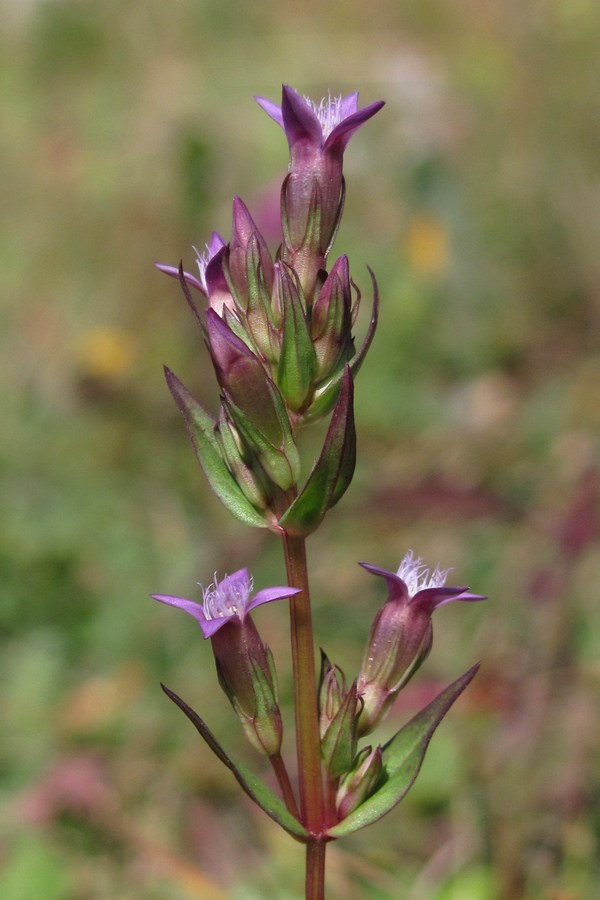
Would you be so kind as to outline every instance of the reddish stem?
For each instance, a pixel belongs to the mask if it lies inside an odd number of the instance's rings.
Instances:
[[[295,703],[295,718],[300,804],[302,820],[306,828],[314,838],[307,843],[306,862],[306,900],[321,900],[324,896],[325,844],[321,837],[325,829],[320,739],[318,718],[316,676],[312,622],[306,557],[305,539],[283,534],[283,544],[288,582],[292,587],[300,588],[301,592],[290,599],[291,641]]]
[[[269,758],[277,779],[284,801],[288,810],[296,819],[300,821],[300,816],[293,790],[285,764],[281,756],[278,754]]]

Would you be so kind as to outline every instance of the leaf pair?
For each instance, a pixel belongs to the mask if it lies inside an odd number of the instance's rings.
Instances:
[[[308,535],[318,526],[327,511],[339,501],[351,482],[356,461],[356,440],[353,409],[353,385],[349,367],[347,365],[342,378],[340,391],[327,432],[322,451],[302,490],[279,520],[278,527],[293,535]],[[225,462],[215,432],[215,422],[191,393],[168,368],[164,368],[168,386],[186,423],[198,459],[213,490],[229,510],[244,523],[258,527],[274,527],[266,513],[254,507],[240,488]]]
[[[401,801],[415,781],[422,764],[431,737],[445,715],[476,674],[480,664],[476,664],[443,691],[398,732],[383,748],[383,773],[379,786],[371,796],[339,823],[329,828],[323,837],[330,840],[349,834],[377,821]],[[164,692],[185,714],[214,753],[232,773],[246,794],[276,822],[294,838],[303,842],[311,838],[302,824],[287,808],[281,798],[246,766],[226,753],[203,721],[193,709],[165,685],[161,685]]]

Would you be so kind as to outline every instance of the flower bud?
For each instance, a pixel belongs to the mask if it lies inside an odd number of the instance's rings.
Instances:
[[[321,752],[328,775],[332,779],[338,778],[349,770],[355,757],[357,744],[357,714],[362,704],[358,701],[356,680],[352,684],[349,691],[346,687],[344,673],[331,663],[322,651],[321,684],[319,694],[319,723],[321,738]]]
[[[319,711],[319,724],[321,740],[322,740],[339,710],[347,690],[344,673],[339,667],[331,663],[326,654],[321,649],[321,668],[318,701]]]
[[[371,795],[376,787],[382,771],[382,749],[380,745],[373,750],[369,746],[362,749],[357,756],[353,769],[343,778],[339,786],[336,797],[336,805],[340,821],[345,818]]]
[[[342,256],[335,263],[320,290],[311,311],[311,334],[317,362],[316,380],[321,381],[337,370],[354,355],[354,345],[351,332],[352,323],[351,306],[351,291],[347,256]]]
[[[265,358],[271,361],[275,360],[275,341],[271,310],[271,296],[273,288],[274,269],[272,259],[265,241],[256,226],[246,206],[239,198],[235,198],[233,205],[233,218],[232,237],[226,262],[225,273],[232,292],[235,296],[240,313],[254,344]]]

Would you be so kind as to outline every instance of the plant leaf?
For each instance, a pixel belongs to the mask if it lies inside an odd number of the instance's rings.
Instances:
[[[381,785],[366,801],[335,826],[329,829],[328,835],[334,838],[349,834],[377,821],[394,807],[406,794],[414,782],[419,772],[430,740],[437,727],[452,705],[476,674],[480,664],[476,664],[437,696],[429,705],[422,710],[383,747],[383,769]]]
[[[233,478],[222,457],[214,432],[215,422],[191,393],[169,369],[165,366],[165,375],[168,386],[186,423],[197,457],[213,490],[226,507],[239,519],[247,524],[257,527],[267,527],[267,522],[249,502]]]
[[[346,366],[338,399],[330,422],[321,453],[300,493],[283,515],[278,524],[289,534],[297,536],[307,535],[316,529],[326,513],[341,497],[349,485],[353,477],[356,457],[356,439],[353,410],[353,384],[350,369]]]
[[[161,682],[161,687],[164,693],[183,711],[212,751],[232,773],[245,793],[268,815],[294,838],[303,841],[308,838],[308,834],[303,826],[289,811],[280,797],[276,794],[246,766],[227,754],[199,715],[183,700]]]

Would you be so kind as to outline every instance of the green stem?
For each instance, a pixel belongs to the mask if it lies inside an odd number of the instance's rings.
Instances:
[[[309,832],[316,836],[322,833],[324,826],[320,739],[317,706],[317,694],[312,623],[305,545],[305,539],[283,534],[283,544],[288,582],[292,587],[300,588],[301,592],[290,599],[291,641],[295,703],[295,718],[300,804],[302,820]],[[312,860],[312,851],[307,850],[307,863],[310,854]],[[323,861],[319,866],[324,865],[324,848]]]

